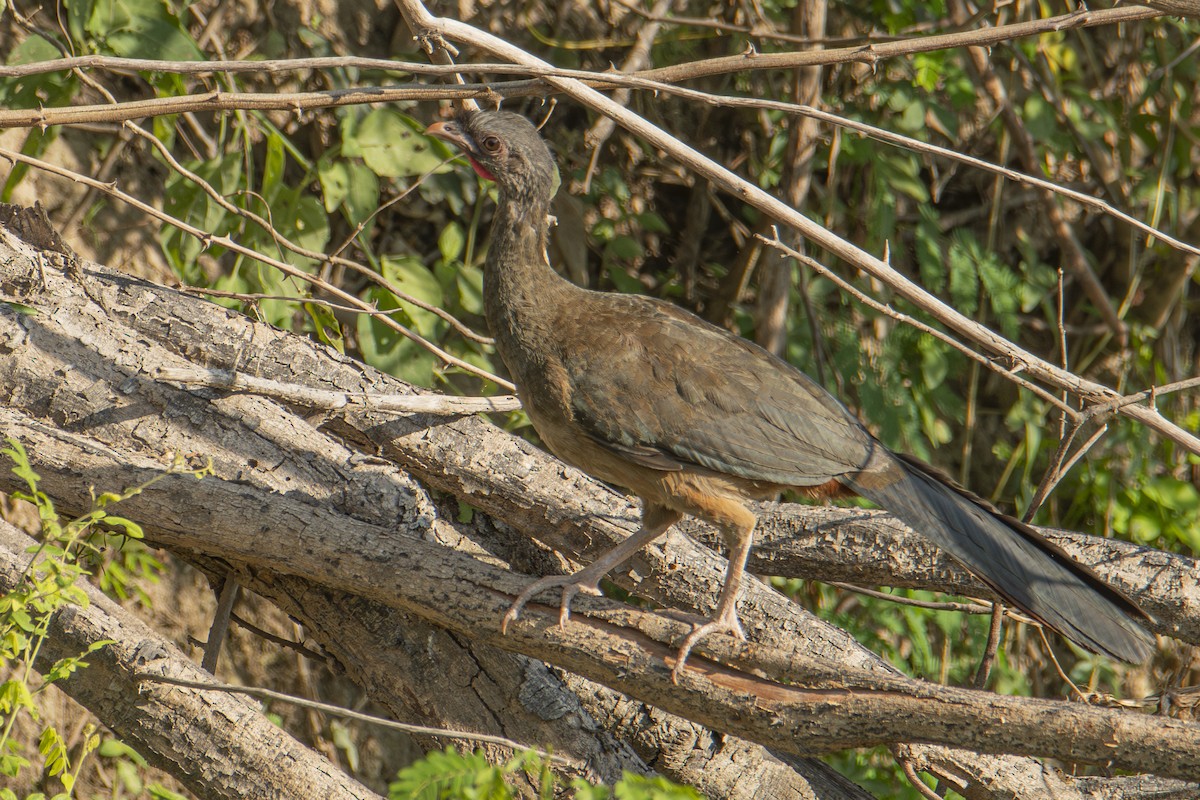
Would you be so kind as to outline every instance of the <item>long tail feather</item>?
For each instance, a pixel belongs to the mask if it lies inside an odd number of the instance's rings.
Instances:
[[[891,513],[954,557],[1010,604],[1089,650],[1126,662],[1143,663],[1153,650],[1154,637],[1134,620],[1150,619],[1129,599],[1028,526],[991,508],[988,504],[935,473],[931,467],[896,456],[879,445],[864,471],[843,482]]]

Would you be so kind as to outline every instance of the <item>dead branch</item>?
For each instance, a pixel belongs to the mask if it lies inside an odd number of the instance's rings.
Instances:
[[[12,376],[3,426],[27,439],[52,494],[82,503],[87,482],[135,483],[159,463],[149,456],[168,440],[217,448],[216,430],[240,460],[218,463],[219,479],[160,483],[164,491],[132,499],[128,512],[154,522],[154,536],[183,550],[209,553],[258,571],[287,572],[368,596],[463,633],[471,639],[545,658],[694,718],[778,747],[780,724],[797,734],[787,749],[801,753],[895,738],[940,741],[991,750],[1041,752],[1074,760],[1099,760],[1170,775],[1192,775],[1189,759],[1162,756],[1193,733],[1188,724],[1107,710],[944,689],[863,669],[879,663],[842,637],[790,610],[791,624],[765,628],[761,609],[746,614],[747,630],[773,642],[789,627],[796,646],[835,657],[842,664],[833,672],[775,649],[713,641],[705,652],[719,660],[688,674],[688,687],[672,694],[662,653],[683,628],[665,618],[599,602],[581,605],[580,624],[557,629],[553,613],[534,614],[508,637],[498,637],[494,622],[520,581],[508,573],[436,545],[340,514],[327,482],[344,480],[356,461],[325,444],[301,444],[316,433],[264,399],[185,394],[150,378],[163,361],[183,361],[162,348],[166,345],[213,366],[240,360],[257,373],[300,372],[344,384],[398,385],[326,349],[252,323],[204,302],[135,280],[77,266],[63,270],[44,257],[38,264],[14,252],[5,262],[3,293],[39,310],[31,316],[6,315],[3,370]],[[371,439],[387,453],[399,453],[425,478],[531,532],[550,524],[564,532],[613,535],[629,518],[627,505],[574,473],[564,483],[562,466],[476,419],[405,418],[373,424],[370,412],[328,421],[328,427]],[[245,481],[254,451],[276,439],[325,457],[310,460],[311,475],[266,474],[258,487]],[[715,558],[693,553],[680,541],[666,554],[676,568],[663,584],[700,582]],[[399,503],[412,531],[429,530],[430,516],[417,496]],[[861,715],[883,712],[905,722],[903,731],[863,724]],[[804,691],[750,676],[750,670],[806,681]],[[751,605],[774,606],[779,595],[756,586]],[[744,692],[755,694],[760,709],[745,720]],[[958,717],[969,714],[976,731],[964,740]],[[121,429],[134,451],[107,443]],[[980,723],[998,713],[1007,723],[998,727]],[[72,369],[53,368],[53,359],[65,359]],[[216,429],[202,421],[215,412]],[[37,408],[42,420],[25,416]]]
[[[87,594],[89,605],[67,607],[54,615],[38,664],[43,668],[61,658],[77,655],[96,642],[111,640],[115,642],[87,656],[88,665],[55,685],[101,718],[105,724],[154,764],[175,776],[199,796],[219,798],[282,796],[368,799],[380,797],[272,723],[254,703],[221,692],[172,686],[138,678],[139,672],[184,679],[203,685],[216,683],[212,676],[197,668],[185,654],[93,586],[81,581],[75,585]],[[15,590],[30,559],[26,552],[37,543],[6,522],[0,520],[0,594]]]

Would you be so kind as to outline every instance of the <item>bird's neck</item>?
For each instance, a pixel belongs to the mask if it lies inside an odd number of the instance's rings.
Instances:
[[[546,260],[548,199],[535,201],[527,197],[507,197],[502,194],[493,224],[493,234],[485,264],[484,281],[484,297],[485,313],[502,358],[518,380],[520,367],[512,361],[524,359],[527,351],[538,349],[531,343],[552,335],[560,312],[573,293],[583,291],[556,273]]]

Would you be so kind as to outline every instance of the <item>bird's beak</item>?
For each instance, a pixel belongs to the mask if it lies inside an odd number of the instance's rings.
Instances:
[[[477,160],[478,150],[474,140],[456,120],[434,122],[425,129],[426,135],[435,137],[455,146],[464,152],[476,173],[486,180],[495,181],[493,174]]]
[[[476,152],[475,144],[473,140],[456,121],[438,121],[428,126],[425,131],[426,135],[435,137],[455,146],[470,157]]]

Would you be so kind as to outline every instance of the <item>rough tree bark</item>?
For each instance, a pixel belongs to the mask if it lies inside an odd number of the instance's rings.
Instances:
[[[90,601],[86,607],[69,607],[55,616],[38,662],[42,667],[62,658],[78,655],[97,641],[115,641],[87,657],[88,665],[57,685],[156,765],[179,777],[201,796],[263,798],[309,797],[330,800],[366,800],[380,797],[270,722],[255,703],[223,693],[156,683],[137,677],[142,674],[204,682],[216,682],[173,645],[88,583],[78,583]],[[0,594],[15,590],[31,557],[25,552],[37,542],[0,520]]]
[[[435,628],[410,627],[386,606],[450,631],[437,633],[472,653],[446,656],[489,714],[459,710],[458,724],[504,726],[506,734],[577,758],[586,774],[637,762],[613,740],[578,735],[582,719],[605,719],[585,687],[523,661],[506,661],[509,677],[494,679],[490,658],[521,659],[492,649],[496,646],[547,659],[662,707],[799,756],[873,741],[933,741],[1000,751],[1035,752],[1165,774],[1200,778],[1193,747],[1200,728],[1175,721],[1048,701],[1028,701],[936,687],[895,676],[842,632],[818,622],[759,583],[746,594],[750,636],[775,648],[709,643],[706,653],[735,667],[697,659],[683,687],[670,687],[662,656],[683,628],[662,617],[600,602],[580,603],[579,623],[561,631],[541,606],[507,637],[498,637],[496,619],[522,581],[492,565],[506,562],[561,567],[528,543],[529,534],[584,559],[634,523],[628,502],[475,417],[450,420],[419,415],[387,419],[369,411],[306,419],[260,397],[183,390],[153,380],[156,368],[190,363],[352,391],[400,392],[399,383],[316,345],[256,324],[190,297],[9,242],[3,254],[0,293],[37,309],[32,315],[0,314],[0,372],[4,405],[0,428],[20,435],[38,460],[47,491],[68,509],[86,504],[87,486],[137,483],[160,466],[164,449],[212,455],[217,462],[217,479],[163,482],[126,506],[150,534],[185,555],[231,571],[257,591],[279,598],[290,613],[313,618],[322,639],[385,706],[407,714],[437,697],[406,704],[376,679],[387,668],[373,660],[396,640],[363,645],[401,629],[429,637]],[[635,562],[624,578],[637,592],[682,607],[711,604],[723,568],[714,555],[678,536]],[[817,777],[807,785],[757,745],[744,745],[754,767],[745,771],[761,787],[787,780],[797,796],[860,797],[811,762],[795,762]],[[964,768],[961,751],[914,744],[922,763],[940,763],[981,796],[1015,796],[1022,786]],[[502,524],[451,525],[424,486],[467,500]],[[791,688],[755,677],[737,665],[791,675],[808,688]],[[555,719],[530,686],[548,687],[566,710]],[[744,779],[705,788],[712,795],[735,796]],[[1041,772],[1036,762],[1008,756],[1000,761]],[[796,659],[796,652],[821,656],[827,665]],[[416,661],[422,640],[406,646]]]

